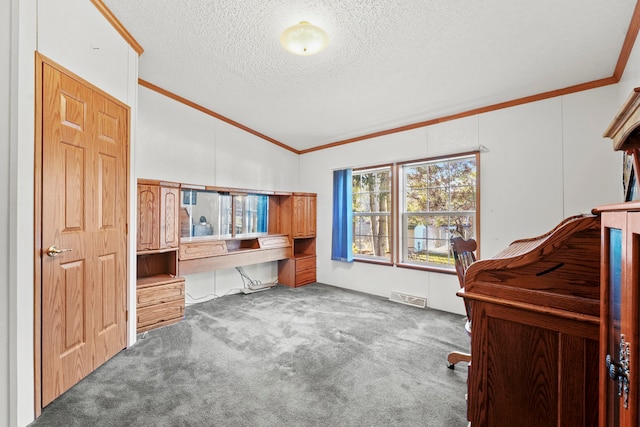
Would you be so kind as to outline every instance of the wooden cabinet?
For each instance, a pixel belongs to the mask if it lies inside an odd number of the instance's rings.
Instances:
[[[140,333],[157,327],[166,325],[180,321],[184,316],[185,287],[183,278],[169,275],[139,279],[137,285],[136,297],[137,305],[137,332]]]
[[[600,378],[600,426],[638,426],[640,366],[639,326],[640,256],[640,202],[631,202],[622,204],[606,206],[598,208],[602,216],[601,289],[601,301],[600,370],[602,374]]]
[[[284,230],[290,230],[293,241],[293,257],[279,261],[278,276],[278,283],[292,287],[302,286],[316,281],[316,243],[315,239],[316,231],[316,195],[311,193],[294,193],[290,196],[284,198],[281,208],[282,213],[281,217],[284,222],[280,228]]]
[[[279,283],[292,287],[297,287],[312,283],[316,281],[316,255],[300,255],[292,258],[279,261],[278,278]]]
[[[311,237],[315,237],[316,233],[316,195],[308,194],[294,194],[292,197],[293,212],[292,219],[292,234],[293,238]]]
[[[137,221],[137,250],[153,250],[171,248],[177,248],[179,244],[179,202],[180,190],[177,185],[165,183],[162,185],[150,183],[138,183]]]
[[[185,305],[185,279],[177,276],[178,266],[179,234],[179,216],[180,190],[177,184],[146,180],[139,180],[137,194],[137,279],[136,288],[137,332],[142,332],[179,321],[183,318]]]

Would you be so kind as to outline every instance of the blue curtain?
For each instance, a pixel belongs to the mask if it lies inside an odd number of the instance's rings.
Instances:
[[[348,262],[353,262],[353,252],[352,248],[353,240],[353,233],[352,224],[353,220],[352,201],[352,174],[351,169],[335,170],[333,176],[333,213],[332,236],[332,248],[331,259],[334,260]]]
[[[262,233],[267,232],[268,210],[268,196],[264,195],[258,195],[257,197],[258,201],[257,206],[257,232]]]

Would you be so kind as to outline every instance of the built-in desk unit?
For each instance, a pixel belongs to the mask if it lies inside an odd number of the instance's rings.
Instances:
[[[274,261],[279,261],[278,283],[294,287],[316,282],[316,251],[315,247],[316,195],[312,193],[278,192],[175,183],[142,179],[138,181],[137,292],[137,324],[139,332],[178,321],[184,316],[184,275]]]

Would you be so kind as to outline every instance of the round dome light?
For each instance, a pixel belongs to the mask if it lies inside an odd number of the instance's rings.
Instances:
[[[281,45],[288,51],[297,55],[307,56],[318,53],[328,45],[329,39],[327,34],[324,30],[305,21],[303,21],[286,29],[280,37]]]

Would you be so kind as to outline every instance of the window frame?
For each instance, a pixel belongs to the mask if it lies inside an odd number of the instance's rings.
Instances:
[[[393,265],[395,257],[395,248],[394,237],[396,228],[395,225],[395,214],[394,216],[395,199],[394,195],[395,191],[395,168],[393,163],[388,163],[364,167],[352,168],[352,183],[353,177],[357,174],[361,174],[368,171],[373,172],[377,170],[388,170],[390,175],[390,183],[389,187],[390,199],[390,210],[388,214],[383,214],[389,218],[389,233],[388,237],[389,257],[370,255],[365,255],[357,254],[354,250],[353,257],[354,261],[368,263],[387,265]],[[357,216],[372,216],[379,215],[381,212],[368,212],[360,214],[353,210],[353,236],[354,244],[356,239],[355,226],[355,221]],[[354,192],[351,199],[355,199],[356,192]]]
[[[478,243],[479,247],[480,237],[480,155],[479,150],[477,151],[456,153],[408,161],[399,162],[397,165],[397,174],[398,213],[399,221],[397,222],[398,232],[397,250],[398,256],[396,260],[396,264],[401,267],[423,269],[425,270],[456,273],[454,264],[447,264],[439,265],[435,263],[409,261],[405,258],[408,248],[407,236],[405,236],[406,224],[406,217],[412,215],[429,217],[430,216],[452,216],[469,213],[474,216],[474,238]],[[475,210],[461,211],[452,210],[442,211],[405,212],[405,202],[406,198],[405,189],[405,178],[404,169],[406,166],[423,164],[432,164],[444,161],[449,162],[466,158],[473,158],[475,162]]]
[[[453,160],[457,158],[474,157],[476,178],[475,183],[475,211],[464,211],[465,212],[475,212],[475,234],[474,238],[478,243],[477,257],[479,258],[480,238],[480,199],[480,150],[472,150],[404,161],[360,167],[351,169],[353,174],[385,168],[390,168],[391,178],[391,211],[389,215],[391,223],[389,241],[390,260],[381,257],[365,256],[354,253],[354,262],[370,263],[388,265],[403,268],[438,272],[448,274],[456,274],[454,264],[443,265],[409,262],[405,261],[405,251],[406,247],[404,234],[406,214],[411,214],[404,211],[404,167],[413,164],[428,163],[446,160]],[[458,214],[463,211],[446,211],[447,212],[435,212],[430,215],[442,215]],[[357,215],[354,210],[354,222]]]

